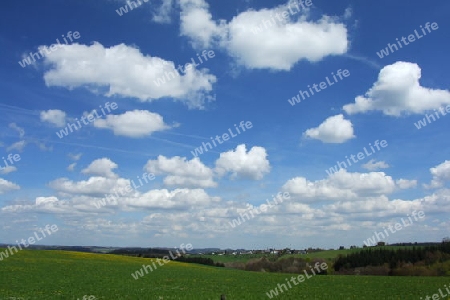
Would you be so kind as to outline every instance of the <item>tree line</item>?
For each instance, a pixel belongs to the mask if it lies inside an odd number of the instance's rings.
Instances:
[[[450,241],[443,241],[442,243],[432,246],[395,249],[380,248],[374,247],[364,249],[358,252],[339,256],[334,263],[334,269],[337,274],[350,274],[373,275],[413,275],[436,276],[449,275],[450,257]]]

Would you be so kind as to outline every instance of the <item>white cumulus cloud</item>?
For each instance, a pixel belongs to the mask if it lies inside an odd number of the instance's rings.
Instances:
[[[300,12],[294,6],[290,7],[288,3],[273,8],[256,10],[250,9],[238,14],[229,23],[225,20],[214,20],[209,10],[209,5],[203,0],[181,0],[181,34],[188,37],[195,48],[205,48],[215,46],[224,49],[241,65],[250,69],[290,70],[296,63],[302,60],[307,60],[313,62],[319,61],[328,56],[345,54],[349,48],[349,44],[346,26],[335,18],[324,15],[319,20],[311,20],[308,7],[300,8]],[[284,13],[287,12],[287,18],[282,17]]]
[[[5,193],[13,190],[17,190],[20,189],[20,186],[4,179],[2,178],[0,178],[0,194],[4,194]]]
[[[46,64],[51,68],[44,73],[44,79],[47,86],[59,86],[71,89],[77,87],[98,88],[107,96],[116,96],[136,98],[144,102],[164,98],[170,98],[184,102],[191,108],[203,108],[204,103],[213,99],[209,94],[212,89],[212,85],[216,82],[216,77],[208,73],[207,69],[198,70],[194,67],[185,68],[185,73],[181,74],[177,72],[174,62],[142,54],[139,49],[122,44],[106,47],[95,41],[91,46],[76,44],[62,45],[60,49],[47,54],[44,59]],[[173,73],[173,77],[166,77],[168,73]]]
[[[385,169],[391,167],[386,162],[382,161],[376,161],[375,159],[371,159],[370,161],[365,164],[362,165],[363,168],[368,170],[371,171],[376,171],[380,169]]]
[[[396,185],[392,177],[387,175],[383,172],[357,173],[349,173],[344,168],[322,180],[314,181],[310,181],[304,177],[298,177],[291,179],[284,184],[282,190],[290,193],[293,198],[302,201],[310,201],[331,200],[335,201],[344,200],[358,199],[358,197],[371,197],[389,194],[395,191]]]
[[[7,174],[17,171],[17,168],[14,166],[8,166],[4,167],[0,167],[0,173],[3,174]]]
[[[155,160],[149,160],[145,167],[146,170],[155,174],[163,174],[168,175],[163,179],[164,184],[169,186],[186,187],[192,188],[197,187],[201,188],[216,187],[217,183],[213,179],[213,171],[202,163],[199,158],[194,158],[190,161],[183,157],[184,158],[177,156],[170,158],[161,155]]]
[[[365,96],[357,96],[354,103],[345,105],[343,109],[349,114],[364,113],[370,111],[381,111],[386,115],[395,116],[399,116],[403,113],[408,114],[421,114],[429,110],[436,109],[446,104],[450,104],[450,91],[428,88],[421,86],[419,81],[421,77],[421,69],[417,64],[408,62],[399,61],[382,69],[379,74],[378,79],[371,88],[366,92]]]
[[[40,120],[43,122],[47,122],[57,127],[64,127],[66,124],[66,114],[64,111],[56,109],[50,109],[52,110],[42,111],[40,113]]]
[[[105,196],[105,194],[110,194],[118,190],[122,191],[126,191],[126,187],[130,185],[130,181],[126,179],[120,178],[108,178],[97,176],[91,177],[87,180],[84,180],[76,182],[68,179],[69,178],[59,178],[50,182],[49,185],[51,188],[62,194],[83,195],[101,197]]]
[[[319,140],[325,143],[343,143],[355,137],[353,127],[353,125],[350,120],[346,120],[342,114],[334,116],[328,118],[321,124],[318,127],[309,129],[304,132],[304,136],[310,138]]]
[[[172,191],[165,189],[159,190],[151,190],[143,194],[137,198],[129,198],[125,200],[126,205],[133,207],[136,207],[152,209],[184,209],[204,207],[213,202],[219,201],[218,197],[211,197],[202,189],[176,189]]]
[[[231,173],[231,178],[247,178],[255,180],[259,180],[263,178],[265,174],[270,173],[270,165],[265,148],[256,146],[253,147],[247,152],[245,143],[237,146],[235,150],[231,150],[227,152],[221,153],[219,158],[216,162],[216,171],[221,177],[227,173]]]
[[[118,176],[112,171],[118,167],[119,166],[108,158],[102,158],[100,159],[94,160],[89,166],[81,171],[84,174],[94,175],[97,176],[103,176],[109,178],[114,178]]]
[[[438,188],[443,186],[445,182],[446,182],[450,181],[450,161],[446,160],[446,161],[430,169],[431,174],[433,175],[433,179],[429,185],[425,185],[426,188]]]
[[[165,124],[162,116],[156,113],[144,110],[134,110],[132,111],[128,111],[120,115],[108,115],[103,119],[96,119],[94,122],[94,126],[98,128],[109,129],[113,131],[115,135],[125,136],[134,138],[138,138],[150,135],[154,132],[166,130],[171,127]]]

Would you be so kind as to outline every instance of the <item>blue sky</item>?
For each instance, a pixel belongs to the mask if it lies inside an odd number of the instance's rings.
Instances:
[[[360,245],[376,231],[395,224],[415,211],[423,211],[426,217],[386,238],[385,242],[438,241],[448,235],[450,204],[450,166],[448,133],[450,105],[449,76],[446,70],[450,48],[448,37],[450,3],[439,0],[427,4],[417,1],[290,1],[240,1],[168,0],[150,1],[134,6],[123,1],[47,1],[5,3],[0,24],[0,42],[2,49],[0,79],[2,95],[0,105],[1,142],[0,179],[0,242],[12,243],[49,224],[58,224],[59,232],[43,240],[42,244],[120,246],[173,246],[189,242],[195,247],[248,248],[287,247],[298,248]],[[258,208],[279,192],[290,194],[289,198],[235,227],[229,224],[252,208]],[[234,135],[201,154],[195,149],[230,130]],[[339,162],[365,151],[369,154],[336,172],[329,172]],[[128,187],[145,173],[155,177],[136,189]],[[90,116],[90,120],[71,133],[67,126]],[[317,84],[315,94],[303,99],[297,96]],[[104,197],[122,189],[114,201],[105,201]],[[236,128],[242,122],[252,125],[237,133]],[[386,141],[387,147],[369,148],[377,142]],[[180,73],[176,67],[195,62]],[[332,77],[345,71],[348,76]],[[17,153],[21,160],[12,159]]]

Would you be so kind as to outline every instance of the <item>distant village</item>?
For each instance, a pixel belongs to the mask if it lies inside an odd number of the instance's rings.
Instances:
[[[224,250],[212,252],[206,252],[203,253],[201,252],[197,254],[201,255],[243,255],[264,254],[280,255],[289,254],[308,254],[308,250],[298,250],[284,249],[280,250],[272,249],[267,249],[265,250],[235,250],[237,251],[231,250]]]

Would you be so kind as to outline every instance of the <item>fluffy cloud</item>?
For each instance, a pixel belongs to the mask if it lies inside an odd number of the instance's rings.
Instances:
[[[65,214],[76,215],[80,218],[85,218],[91,213],[96,213],[96,214],[100,211],[92,205],[92,201],[97,201],[98,198],[94,198],[83,196],[79,196],[77,195],[70,198],[60,199],[54,196],[48,197],[36,197],[35,202],[31,204],[27,204],[11,205],[3,207],[0,211],[16,213],[21,212],[35,212],[53,214],[60,215]]]
[[[353,124],[348,120],[344,119],[344,116],[342,114],[330,117],[317,127],[309,129],[305,131],[304,136],[310,138],[319,140],[325,143],[343,143],[355,137],[353,129]]]
[[[233,18],[228,27],[229,31],[229,39],[223,42],[231,56],[235,57],[238,63],[248,68],[262,69],[267,68],[278,70],[290,70],[298,61],[305,60],[313,62],[319,61],[330,55],[340,55],[346,53],[348,48],[347,33],[345,25],[337,23],[331,18],[325,16],[317,22],[309,21],[303,16],[297,19],[284,22],[275,22],[273,26],[264,27],[263,23],[271,20],[273,14],[280,14],[287,9],[285,5],[272,9],[265,9],[258,11],[250,11],[244,12]]]
[[[4,194],[5,193],[13,190],[17,190],[20,189],[20,186],[4,179],[2,178],[0,178],[0,194]]]
[[[199,158],[194,158],[189,161],[184,158],[176,156],[171,158],[167,158],[164,156],[158,156],[157,160],[149,160],[145,167],[146,170],[155,174],[168,174],[164,179],[164,184],[169,186],[188,187],[192,188],[197,187],[205,188],[212,187],[216,187],[217,183],[213,179],[213,171],[202,163]]]
[[[57,197],[37,197],[35,201],[35,203],[37,206],[42,205],[44,205],[48,203],[54,203],[58,201],[59,201]]]
[[[75,154],[71,153],[69,153],[68,156],[71,160],[77,161],[81,158],[82,154],[82,153]]]
[[[378,163],[375,159],[371,159],[370,161],[365,164],[362,165],[363,168],[366,169],[370,171],[376,171],[380,169],[385,169],[391,167],[386,162],[382,161],[378,161]]]
[[[19,141],[15,143],[14,143],[6,149],[8,152],[14,150],[21,151],[19,152],[23,151],[23,150],[27,143],[25,140],[21,140],[23,141]]]
[[[152,16],[152,20],[157,23],[166,24],[170,23],[171,21],[171,15],[173,8],[174,5],[173,0],[162,0],[162,2],[160,6],[156,9]]]
[[[252,207],[261,209],[261,205],[230,201],[223,201],[219,198],[210,196],[203,189],[178,189],[172,190],[156,189],[141,193],[135,193],[123,196],[115,203],[99,209],[95,208],[91,203],[99,199],[77,194],[69,197],[37,197],[35,203],[26,205],[11,205],[0,208],[3,218],[14,217],[17,212],[46,213],[58,216],[71,215],[77,218],[66,218],[67,230],[81,232],[86,236],[94,234],[108,236],[112,234],[123,237],[129,243],[133,243],[125,237],[133,235],[139,238],[150,237],[158,238],[159,246],[175,245],[172,237],[187,239],[194,244],[208,246],[202,243],[206,237],[220,241],[218,246],[225,248],[229,246],[235,248],[245,243],[250,235],[255,237],[258,247],[264,248],[268,237],[279,238],[286,244],[295,237],[305,239],[311,245],[318,239],[313,230],[321,229],[321,234],[325,237],[332,237],[340,232],[352,230],[351,239],[342,240],[342,244],[354,244],[355,239],[364,240],[375,231],[389,224],[393,224],[412,212],[422,210],[431,217],[433,213],[450,212],[450,190],[441,190],[423,198],[410,200],[390,199],[384,195],[377,194],[369,196],[362,192],[364,196],[335,198],[333,202],[317,203],[321,198],[311,199],[292,195],[291,199],[273,207],[266,207],[267,211],[244,223],[237,228],[231,228],[230,222]],[[148,215],[139,220],[132,219],[116,221],[115,215],[119,209],[124,212],[135,211],[149,211]],[[448,221],[431,229],[438,232],[430,236],[437,241],[448,226]],[[426,224],[417,223],[414,231],[419,237],[430,232]],[[336,191],[345,189],[346,185],[335,183]],[[357,190],[361,182],[347,188]],[[99,218],[99,214],[111,217]],[[315,184],[319,181],[306,181]],[[301,203],[306,200],[311,203]]]
[[[17,171],[17,168],[14,166],[7,166],[5,167],[0,167],[0,174],[7,174]]]
[[[93,122],[95,127],[100,128],[109,129],[113,131],[115,135],[118,135],[136,138],[147,136],[152,134],[153,132],[162,131],[170,128],[170,126],[166,125],[161,115],[144,110],[133,110],[120,115],[107,115],[105,119],[97,119]]]
[[[180,15],[181,29],[180,27],[181,35],[189,37],[196,48],[207,48],[211,46],[214,39],[224,34],[225,28],[212,19],[212,15],[209,11],[209,6],[204,0],[180,0],[181,11]]]
[[[164,189],[159,190],[151,190],[137,198],[128,198],[125,203],[129,206],[143,208],[153,209],[157,208],[162,209],[185,209],[203,207],[215,201],[219,201],[219,198],[210,197],[203,189],[178,189],[171,191]]]
[[[421,77],[421,69],[416,63],[402,62],[401,61],[385,67],[380,71],[377,82],[374,83],[373,87],[366,92],[365,96],[357,96],[354,104],[347,104],[342,108],[349,114],[364,113],[370,111],[381,111],[386,115],[395,116],[399,116],[403,113],[410,114],[420,114],[432,109],[436,109],[445,104],[450,104],[450,92],[447,90],[441,90],[422,87],[419,81]]]
[[[316,181],[312,182],[303,177],[298,177],[291,179],[283,185],[282,190],[290,193],[292,197],[304,201],[336,200],[351,199],[358,199],[358,197],[370,197],[384,195],[392,193],[396,189],[396,184],[392,178],[383,172],[357,173],[349,173],[344,168],[339,171],[331,175],[326,179]]]
[[[425,185],[426,188],[438,188],[443,186],[446,181],[450,181],[450,161],[446,161],[442,163],[437,166],[430,169],[431,174],[433,175],[433,179],[429,185]]]
[[[205,48],[215,45],[224,49],[241,65],[251,69],[262,69],[289,70],[298,62],[304,59],[312,62],[319,61],[330,55],[340,55],[347,52],[349,45],[346,27],[335,18],[324,16],[316,21],[310,20],[309,8],[297,8],[288,4],[278,6],[272,9],[250,10],[242,12],[236,16],[228,23],[224,20],[213,20],[207,3],[203,0],[181,0],[181,34],[190,38],[196,48]]]
[[[185,74],[179,74],[174,63],[160,58],[143,55],[137,48],[121,44],[107,48],[96,42],[89,46],[76,44],[62,45],[60,49],[47,54],[44,59],[46,64],[51,68],[44,75],[44,79],[47,86],[60,86],[70,88],[85,86],[89,88],[98,87],[107,96],[119,95],[117,96],[138,98],[142,101],[151,101],[157,99],[169,97],[186,103],[191,108],[202,108],[205,102],[213,98],[208,94],[212,90],[212,86],[216,81],[216,77],[208,73],[207,69],[196,70],[195,67],[185,68]]]
[[[22,138],[23,138],[25,134],[25,130],[17,125],[16,123],[11,123],[7,126],[12,129],[18,132],[19,133],[19,137]]]
[[[63,111],[56,109],[52,109],[54,110],[41,111],[40,114],[40,120],[43,122],[47,122],[52,124],[57,127],[64,127],[66,124],[66,113]]]
[[[101,177],[95,176],[97,177],[91,177],[87,180],[75,182],[66,178],[61,178],[54,180],[49,183],[49,186],[53,189],[62,194],[79,195],[84,195],[98,197],[102,197],[106,194],[113,193],[114,190],[126,190],[126,187],[130,185],[130,181],[126,179],[118,178],[109,178]]]
[[[113,169],[115,169],[119,166],[108,158],[102,158],[100,159],[94,160],[89,166],[81,171],[84,174],[107,177],[108,178],[114,178],[118,176],[113,172]]]
[[[355,192],[359,195],[374,195],[389,194],[393,192],[396,186],[391,176],[386,175],[384,172],[356,173],[341,172],[337,172],[328,177],[331,183],[340,188],[349,189]]]
[[[253,147],[247,152],[245,144],[237,146],[235,151],[231,150],[225,153],[221,153],[219,158],[216,162],[216,170],[219,175],[222,176],[230,171],[232,178],[247,178],[255,180],[259,180],[263,178],[265,174],[269,173],[270,169],[270,164],[267,158],[266,150],[262,147]]]

